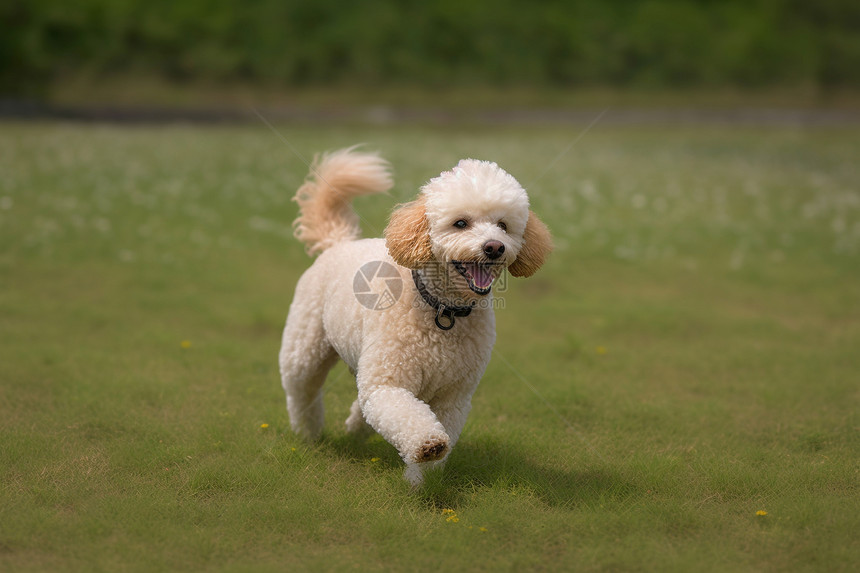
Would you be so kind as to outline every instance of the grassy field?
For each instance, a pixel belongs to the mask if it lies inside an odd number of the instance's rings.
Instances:
[[[519,179],[555,235],[558,248],[544,269],[531,280],[508,280],[498,316],[498,342],[460,443],[444,472],[411,493],[395,450],[377,436],[366,441],[347,438],[342,426],[355,391],[346,368],[336,367],[326,388],[327,430],[320,444],[305,444],[290,433],[277,371],[279,336],[295,282],[310,262],[290,232],[295,206],[289,199],[308,169],[286,143],[265,127],[134,127],[5,123],[0,134],[0,571],[590,570],[594,571],[854,571],[860,563],[858,396],[860,373],[860,136],[856,128],[821,130],[730,128],[595,128],[560,157],[580,128],[278,127],[283,138],[302,155],[364,141],[393,161],[397,184],[391,195],[358,202],[368,235],[380,234],[392,204],[410,198],[422,183],[464,155],[495,160]]]

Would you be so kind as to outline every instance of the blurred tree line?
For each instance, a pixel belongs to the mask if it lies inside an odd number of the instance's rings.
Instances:
[[[491,85],[659,87],[813,85],[824,88],[860,86],[860,0],[545,0],[441,0],[433,3],[405,0],[41,0],[0,0],[0,93],[32,93],[66,77],[149,74],[175,81],[205,80],[259,82],[288,86],[331,85]]]

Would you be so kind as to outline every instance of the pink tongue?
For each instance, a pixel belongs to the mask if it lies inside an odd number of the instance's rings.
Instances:
[[[493,281],[493,276],[489,267],[475,263],[470,263],[466,265],[467,272],[471,275],[474,285],[480,289],[484,289],[490,286]]]

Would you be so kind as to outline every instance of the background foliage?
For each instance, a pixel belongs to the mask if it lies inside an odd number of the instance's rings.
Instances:
[[[609,2],[542,0],[526,4],[507,0],[417,2],[405,0],[371,0],[349,3],[327,0],[80,0],[5,0],[0,6],[0,94],[33,93],[67,76],[105,76],[143,73],[175,81],[253,81],[288,86],[333,85],[452,84],[563,86],[603,85],[652,87],[812,85],[822,88],[859,86],[860,78],[860,4],[852,0],[805,2],[801,0],[620,0]]]

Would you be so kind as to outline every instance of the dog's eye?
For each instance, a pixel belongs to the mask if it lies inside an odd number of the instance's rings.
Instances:
[[[506,232],[507,230],[507,226],[505,222],[500,221],[497,225],[501,230]]]
[[[455,227],[459,229],[465,229],[468,225],[467,221],[463,219],[461,219],[456,221],[453,225]]]

